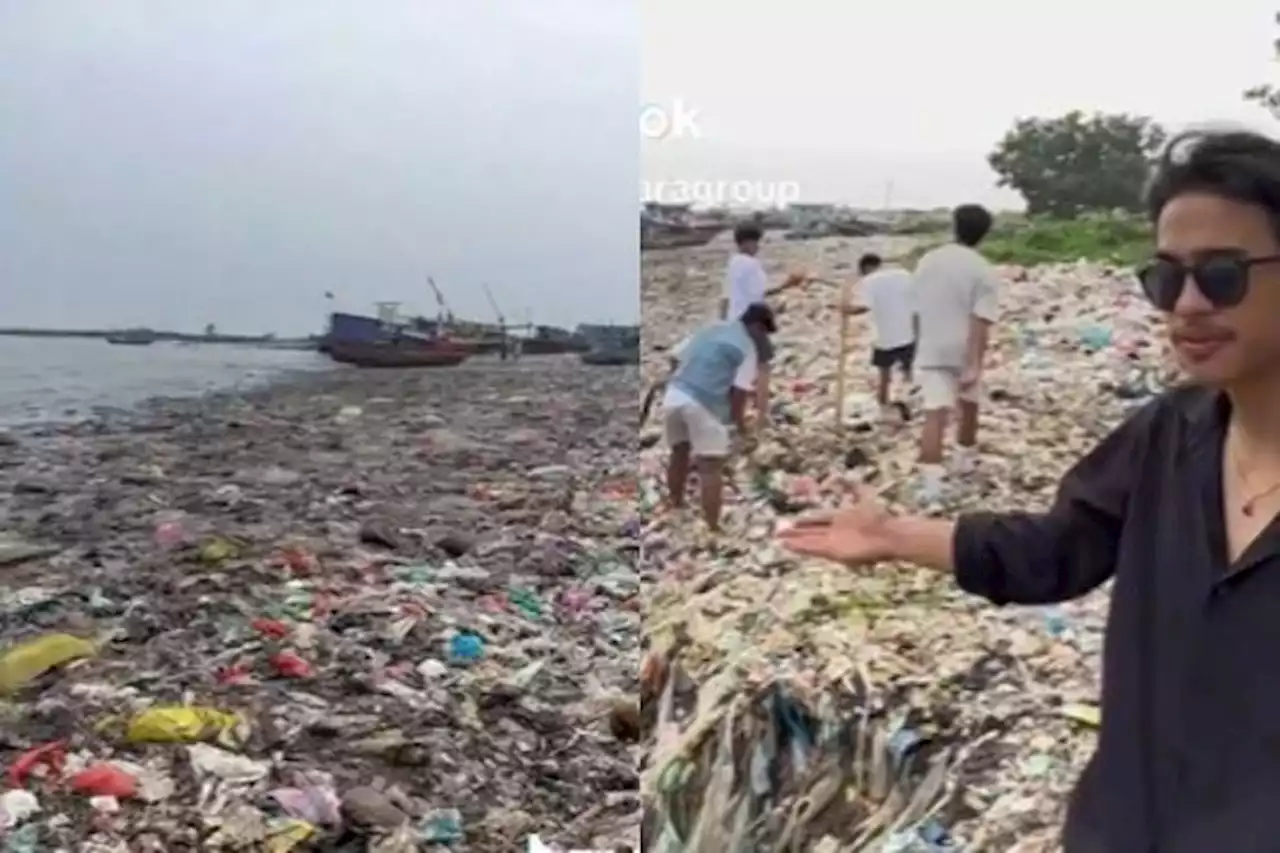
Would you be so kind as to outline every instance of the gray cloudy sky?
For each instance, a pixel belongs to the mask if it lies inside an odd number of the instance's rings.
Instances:
[[[636,171],[639,154],[635,118],[640,42],[636,0],[218,0],[0,0],[0,325],[117,326],[139,324],[194,330],[211,321],[226,329],[299,333],[317,330],[326,309],[323,293],[331,289],[345,309],[368,311],[375,300],[402,300],[408,308],[435,312],[424,278],[432,273],[457,313],[492,318],[480,285],[487,281],[510,318],[562,323],[637,319]]]
[[[996,190],[984,156],[1018,116],[1061,114],[1073,108],[1144,113],[1172,126],[1226,120],[1276,129],[1280,124],[1239,99],[1245,87],[1280,76],[1270,50],[1277,35],[1275,0],[1217,0],[1211,4],[1100,0],[1053,4],[994,0],[902,0],[869,4],[828,0],[791,0],[784,4],[719,0],[642,0],[642,100],[671,105],[677,98],[697,114],[698,138],[644,140],[643,171],[651,195],[659,196],[676,181],[744,181],[743,191],[766,195],[799,187],[804,201],[836,201],[879,206],[892,180],[894,205],[935,206],[970,200],[1014,204],[1017,197]]]

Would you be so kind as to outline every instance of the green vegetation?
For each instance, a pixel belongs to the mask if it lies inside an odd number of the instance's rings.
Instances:
[[[1000,216],[992,233],[981,245],[981,253],[994,263],[1027,266],[1055,263],[1073,263],[1081,259],[1123,266],[1136,266],[1150,255],[1152,243],[1151,228],[1143,219],[1123,214],[1090,215],[1070,220],[1042,217]],[[918,247],[901,261],[912,266],[924,252],[944,241],[944,236]]]
[[[1245,99],[1256,103],[1271,113],[1273,117],[1280,118],[1280,88],[1271,84],[1261,84],[1251,88],[1244,92]],[[1280,39],[1274,39],[1272,43],[1273,59],[1280,59]],[[1280,25],[1280,13],[1276,13],[1273,21],[1274,25]]]
[[[1128,266],[1137,265],[1150,256],[1152,244],[1151,228],[1147,222],[1136,217],[1112,215],[1094,215],[1072,220],[1034,218],[1023,223],[999,226],[981,247],[982,254],[995,263],[1029,266],[1049,263],[1072,262],[1082,259]]]

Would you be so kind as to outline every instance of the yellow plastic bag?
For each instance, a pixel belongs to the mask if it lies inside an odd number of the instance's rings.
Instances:
[[[96,646],[93,642],[67,634],[49,634],[16,645],[0,656],[0,693],[11,693],[23,687],[47,671],[74,661],[92,656],[96,651]]]
[[[235,541],[220,537],[214,537],[204,544],[199,550],[199,560],[208,565],[216,565],[237,558],[240,554],[241,548]]]
[[[237,748],[247,738],[247,722],[240,714],[206,707],[192,706],[162,706],[148,709],[137,714],[129,723],[124,737],[129,743],[191,743],[213,741],[230,748]]]
[[[1061,709],[1061,714],[1066,718],[1082,724],[1091,728],[1100,728],[1101,718],[1100,709],[1096,706],[1084,704],[1068,704]]]
[[[305,821],[294,819],[287,819],[277,824],[269,826],[269,833],[265,843],[269,853],[289,853],[315,835],[316,829],[313,825]]]

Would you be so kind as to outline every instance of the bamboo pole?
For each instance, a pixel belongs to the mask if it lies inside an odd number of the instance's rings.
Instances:
[[[850,285],[840,285],[839,310],[839,340],[835,392],[835,428],[838,436],[844,436],[844,414],[846,394],[846,366],[849,344],[848,340],[850,319],[849,309],[850,303]]]

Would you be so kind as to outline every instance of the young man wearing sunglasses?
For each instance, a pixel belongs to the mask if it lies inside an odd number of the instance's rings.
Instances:
[[[1190,382],[1143,406],[1066,474],[1048,512],[972,513],[951,521],[890,515],[868,494],[850,508],[802,522],[780,536],[791,550],[860,567],[887,561],[913,562],[954,574],[961,588],[1000,604],[1047,604],[1077,598],[1114,578],[1103,661],[1101,737],[1069,803],[1063,841],[1064,853],[1272,853],[1280,848],[1274,816],[1280,799],[1280,483],[1280,144],[1259,134],[1229,132],[1188,134],[1173,141],[1159,162],[1147,194],[1157,245],[1139,274],[1143,290],[1163,315],[1172,350]]]

